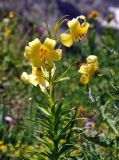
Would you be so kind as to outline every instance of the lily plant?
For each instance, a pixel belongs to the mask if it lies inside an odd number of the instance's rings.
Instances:
[[[59,66],[55,64],[62,59],[62,50],[61,46],[63,45],[67,47],[71,47],[75,41],[79,41],[88,33],[89,24],[86,20],[85,16],[82,15],[78,17],[71,20],[67,20],[66,16],[62,17],[54,26],[54,33],[52,34],[46,22],[46,27],[48,32],[48,36],[43,43],[37,38],[28,44],[25,48],[24,56],[29,62],[32,71],[30,74],[23,72],[21,79],[29,84],[37,90],[37,94],[35,98],[37,102],[36,109],[37,118],[34,122],[39,125],[39,129],[36,130],[37,135],[32,135],[39,141],[40,147],[40,151],[36,151],[39,159],[44,160],[55,160],[76,159],[77,151],[79,147],[77,142],[78,134],[84,131],[75,126],[77,119],[76,115],[77,113],[77,106],[72,107],[70,102],[63,98],[59,100],[55,95],[56,91],[55,88],[56,84],[65,80],[68,80],[72,77],[66,76],[72,66],[72,65],[67,68],[64,72],[58,75]],[[82,73],[80,80],[81,84],[87,85],[94,75],[98,73],[99,69],[99,64],[98,59],[95,55],[91,55],[87,58],[86,63],[82,63],[79,68],[79,73]],[[62,33],[58,38],[58,34],[57,34],[63,23],[67,25],[69,29],[64,33]]]

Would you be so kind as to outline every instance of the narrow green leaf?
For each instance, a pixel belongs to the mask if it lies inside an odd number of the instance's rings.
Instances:
[[[44,18],[42,16],[42,18],[45,23],[47,32],[48,32],[49,38],[53,38],[52,37],[48,24]]]
[[[45,115],[50,116],[50,114],[45,108],[41,107],[41,105],[37,106],[39,110],[45,114]]]

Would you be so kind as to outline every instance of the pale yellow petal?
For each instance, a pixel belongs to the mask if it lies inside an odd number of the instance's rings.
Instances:
[[[54,61],[59,61],[61,59],[62,55],[62,49],[56,49],[56,50],[52,52],[50,58]]]
[[[32,74],[36,75],[37,76],[42,76],[43,74],[41,68],[33,67],[32,68]]]
[[[89,23],[86,22],[86,24],[80,27],[80,33],[83,34],[83,35],[87,33],[89,28]]]
[[[73,18],[72,20],[68,22],[68,25],[71,30],[72,31],[76,31],[74,30],[78,27],[76,26],[80,26],[80,24],[77,19]]]
[[[60,35],[61,40],[62,44],[68,47],[71,47],[73,44],[73,36],[70,34],[69,34],[64,33]]]
[[[41,68],[33,67],[32,68],[32,75],[36,76],[35,82],[36,80],[37,82],[43,84],[41,85],[45,85],[45,79]]]
[[[28,74],[25,72],[23,72],[21,76],[21,78],[22,80],[27,82],[28,80]]]
[[[36,49],[41,47],[41,43],[39,39],[37,38],[31,42],[29,42],[29,46],[33,49]]]
[[[36,76],[32,74],[30,74],[29,77],[28,81],[29,79],[29,81],[32,85],[37,86],[39,83],[37,76]]]
[[[23,72],[22,76],[21,74],[21,79],[26,82],[29,83],[34,84],[32,85],[37,86],[38,84],[38,80],[37,82],[36,76],[35,76],[32,74],[29,75],[25,72]]]
[[[96,71],[100,70],[99,69],[99,64],[97,56],[93,55],[89,55],[91,56],[88,56],[86,60],[89,65],[91,65],[91,71],[93,75]]]
[[[89,69],[90,69],[88,65],[86,64],[85,64],[81,66],[79,70],[79,74],[80,73],[87,75],[89,74]]]
[[[81,15],[76,18],[77,20],[80,19],[84,20],[83,25],[86,21],[86,17],[83,15]]]
[[[31,58],[32,56],[32,52],[30,47],[28,46],[26,46],[25,49],[24,56],[28,58]]]
[[[76,31],[79,35],[79,37],[80,35],[82,39],[82,35],[83,36],[88,32],[89,24],[90,23],[86,22],[86,17],[82,15],[80,16],[79,17],[78,15],[77,20],[80,19],[84,20],[83,21],[83,23],[79,26],[77,26]]]
[[[77,19],[82,19],[83,20],[83,24],[82,22],[81,27],[85,27],[88,26],[89,28],[89,23],[86,22],[86,17],[83,15],[79,16],[75,19],[79,20]]]
[[[88,84],[91,78],[92,77],[90,77],[86,75],[82,75],[80,79],[80,82],[85,85]]]
[[[86,22],[86,24],[85,25],[80,27],[80,34],[84,35],[85,34],[88,32],[89,25],[90,24]]]
[[[25,47],[25,51],[24,56],[30,59],[30,63],[31,62],[33,66],[38,66],[36,67],[40,66],[40,50],[41,44],[39,40],[40,39],[36,39],[34,40],[28,44],[30,45]]]
[[[82,38],[88,31],[89,25],[86,21],[86,24],[82,26],[78,27],[77,26],[76,33]]]
[[[46,38],[43,45],[47,48],[47,49],[52,50],[54,49],[56,45],[56,41],[52,39],[48,38]]]
[[[91,56],[88,56],[86,60],[88,62],[86,63],[91,63],[98,62],[98,60],[97,56],[93,55],[89,55]]]

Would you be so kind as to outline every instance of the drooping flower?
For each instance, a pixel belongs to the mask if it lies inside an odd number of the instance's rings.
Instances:
[[[79,40],[78,41],[82,39],[87,32],[89,27],[89,23],[86,22],[86,17],[82,15],[80,16],[76,17],[78,18],[74,18],[70,21],[68,21],[67,25],[68,25],[70,33],[68,34],[69,33],[65,33],[61,34],[61,40],[62,44],[63,44],[68,47],[72,46],[75,40]],[[80,23],[79,20],[79,19],[84,21],[82,22],[84,23]]]
[[[39,84],[39,86],[43,92],[47,89],[45,88],[48,87],[49,83],[48,85],[48,81],[47,81],[45,76],[47,75],[44,75],[45,70],[43,73],[42,68],[32,67],[32,73],[30,74],[28,74],[25,72],[22,73],[21,78],[22,80],[35,86],[38,86]]]
[[[60,49],[55,49],[56,43],[56,41],[52,39],[48,38],[47,37],[43,44],[42,45],[40,41],[37,37],[36,39],[29,43],[29,46],[26,46],[24,55],[29,59],[32,65],[32,66],[37,67],[42,67],[46,69],[50,69],[53,68],[53,62],[55,61],[59,61],[61,59],[62,55],[62,50]]]
[[[88,62],[82,65],[81,66],[79,70],[79,71],[82,75],[80,79],[80,81],[81,83],[86,85],[86,84],[90,83],[89,82],[96,73],[98,73],[99,69],[99,64],[97,56],[93,55],[89,55],[91,56],[87,57],[86,62]]]

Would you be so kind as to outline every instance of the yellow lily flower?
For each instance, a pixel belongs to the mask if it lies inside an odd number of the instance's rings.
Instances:
[[[63,44],[68,47],[72,46],[75,40],[79,40],[78,41],[82,39],[87,32],[89,27],[89,23],[86,22],[86,17],[82,15],[80,16],[76,17],[78,18],[73,18],[72,20],[67,23],[67,24],[69,28],[70,32],[69,34],[65,33],[61,34],[60,36],[62,44]],[[77,20],[80,19],[84,21],[82,24]]]
[[[89,82],[96,73],[98,72],[99,68],[99,64],[97,56],[93,55],[89,55],[91,56],[87,57],[86,61],[87,63],[82,65],[79,70],[79,71],[82,75],[80,79],[80,81],[81,83],[86,85],[86,84],[90,83]]]
[[[29,74],[29,75],[25,72],[22,73],[21,78],[22,80],[35,86],[39,85],[42,91],[45,92],[47,86],[48,88],[49,84],[45,77],[44,72],[43,73],[42,68],[40,68],[32,67],[32,74]]]
[[[60,49],[56,49],[55,51],[56,42],[55,40],[48,38],[47,37],[43,44],[42,45],[40,41],[37,37],[36,39],[29,43],[29,46],[26,46],[24,55],[29,59],[30,59],[31,63],[34,67],[42,67],[46,69],[51,69],[53,66],[53,62],[55,61],[59,61],[61,59],[62,55],[62,50]]]

